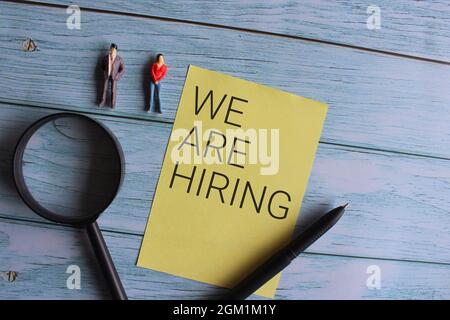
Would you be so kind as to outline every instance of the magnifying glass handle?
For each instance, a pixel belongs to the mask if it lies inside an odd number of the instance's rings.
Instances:
[[[109,287],[111,292],[113,300],[128,300],[127,296],[117,272],[110,254],[100,230],[96,221],[87,227],[87,231],[93,248]]]

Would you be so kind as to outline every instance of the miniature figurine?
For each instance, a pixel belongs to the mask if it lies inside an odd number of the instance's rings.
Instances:
[[[168,70],[168,69],[164,62],[164,55],[160,53],[157,54],[155,63],[152,64],[151,69],[150,93],[150,103],[148,111],[152,111],[158,113],[162,113],[162,106],[160,94],[161,88],[161,81],[165,76]]]
[[[102,107],[106,104],[106,98],[109,85],[111,82],[111,109],[114,109],[116,101],[117,81],[119,81],[123,75],[125,71],[125,66],[122,58],[117,55],[118,47],[116,44],[112,43],[110,47],[110,51],[108,55],[103,58],[102,65],[102,69],[104,73],[104,84],[102,98],[99,106]]]

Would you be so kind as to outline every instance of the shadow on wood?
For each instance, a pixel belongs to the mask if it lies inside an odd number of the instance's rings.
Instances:
[[[108,50],[105,50],[106,44],[98,48],[99,52],[96,67],[94,73],[95,80],[97,92],[95,104],[97,105],[101,102],[103,94],[105,81],[104,77],[103,62],[104,57],[108,54]],[[106,93],[106,101],[105,106],[111,105],[110,104],[110,95]],[[108,86],[108,91],[109,89],[109,84]]]
[[[57,119],[42,126],[30,139],[24,152],[23,172],[27,186],[33,196],[41,205],[62,217],[90,217],[94,214],[103,211],[110,203],[116,192],[121,173],[121,165],[117,155],[115,147],[108,135],[98,126],[82,118],[66,118]],[[45,190],[45,186],[50,187],[50,190]]]
[[[303,206],[299,215],[293,236],[293,238],[303,232],[319,219],[325,214],[329,211],[333,209],[332,204],[331,206],[332,200],[324,204],[323,203],[315,205],[308,207]]]
[[[97,299],[112,299],[107,283],[107,281],[103,273],[90,241],[87,232],[85,228],[77,230],[75,230],[79,232],[82,254],[86,258],[87,264],[88,262],[91,269],[89,273],[94,274],[94,279],[97,281],[91,281],[90,285],[96,288],[100,295]],[[81,274],[83,274],[83,270],[81,270]]]

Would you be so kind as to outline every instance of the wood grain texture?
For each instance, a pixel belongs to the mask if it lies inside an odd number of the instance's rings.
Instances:
[[[126,74],[119,84],[118,106],[113,115],[167,121],[172,121],[176,110],[188,63],[220,71],[325,102],[330,106],[322,138],[326,142],[450,158],[449,122],[450,118],[450,74],[448,66],[421,61],[411,60],[296,40],[186,24],[87,12],[83,14],[83,26],[81,30],[68,30],[65,25],[66,13],[60,9],[36,7],[22,4],[0,3],[0,12],[0,72],[1,100],[14,99],[43,106],[56,104],[68,109],[84,110],[101,114],[111,114],[110,110],[96,108],[97,92],[95,67],[111,41],[118,43],[120,52],[127,65]],[[165,52],[170,71],[164,82],[163,95],[165,110],[162,118],[144,113],[150,56],[159,51]],[[22,40],[30,35],[40,46],[39,52],[28,53],[20,51]]]
[[[7,220],[0,218],[0,246],[2,254],[0,261],[0,270],[12,270],[19,273],[15,282],[0,281],[0,299],[34,299],[38,298],[55,299],[87,299],[109,297],[91,251],[87,238],[83,231],[59,226],[40,225]],[[307,254],[303,254],[284,271],[276,297],[278,299],[406,299],[414,298],[429,299],[448,299],[450,295],[448,289],[450,285],[450,266],[441,264],[414,263],[402,261],[394,261]],[[190,280],[151,270],[136,267],[134,264],[142,237],[104,231],[104,236],[125,289],[130,299],[212,299],[220,297],[226,290]],[[78,265],[81,270],[81,290],[68,290],[65,282],[69,276],[66,272],[68,265]],[[367,268],[372,265],[379,266],[381,273],[381,290],[368,290],[366,283],[368,277]],[[260,299],[256,295],[251,299]]]
[[[126,3],[107,0],[91,2],[80,0],[75,4],[119,12],[113,14],[83,11],[81,30],[67,30],[65,9],[0,2],[0,177],[0,271],[16,271],[20,274],[15,282],[0,281],[0,299],[75,298],[91,299],[108,297],[85,236],[81,231],[48,223],[31,212],[20,200],[12,184],[11,161],[13,146],[25,128],[40,117],[61,110],[73,110],[89,113],[111,128],[124,147],[127,174],[119,196],[100,219],[100,225],[129,296],[134,299],[212,298],[224,291],[218,288],[134,266],[136,259],[188,63],[199,65],[326,102],[331,105],[297,228],[298,232],[331,207],[348,201],[352,204],[341,221],[288,268],[282,277],[277,299],[373,299],[450,298],[450,227],[448,189],[450,174],[448,163],[450,156],[449,122],[450,93],[448,4],[443,2],[378,1],[382,11],[382,30],[365,30],[366,8],[370,3],[363,1],[305,1],[300,4],[284,1],[270,2],[228,0],[217,7],[207,0],[187,2],[187,8],[166,0],[150,5],[141,0]],[[105,54],[110,42],[117,42],[127,67],[125,77],[119,84],[118,110],[114,111],[94,107],[98,94],[98,61]],[[45,154],[36,142],[30,161],[36,165],[28,173],[51,203],[63,186],[48,178],[55,170],[70,166],[70,157],[63,154]],[[163,95],[166,110],[162,117],[144,113],[151,56],[160,51],[165,53],[170,70],[164,82]],[[68,290],[66,269],[72,263],[82,268],[82,290]],[[379,265],[382,275],[382,290],[367,290],[368,265]],[[351,48],[344,45],[352,45],[441,60],[445,63],[434,63]],[[204,24],[217,24],[317,39],[304,40]],[[41,51],[26,53],[21,51],[22,41],[28,37],[35,39]],[[137,13],[156,17],[133,17],[122,13]],[[345,44],[341,46],[323,44],[321,40]],[[58,0],[44,0],[50,3],[70,3]],[[169,18],[194,21],[187,23]]]
[[[174,19],[234,27],[326,41],[336,43],[399,53],[450,62],[450,39],[448,35],[450,31],[450,4],[444,0],[422,1],[411,1],[405,0],[397,1],[379,0],[375,2],[366,0],[351,1],[345,0],[270,1],[258,0],[249,0],[245,1],[231,0],[218,2],[210,0],[171,1],[165,0],[153,3],[143,0],[128,1],[126,4],[120,1],[108,0],[97,1],[81,0],[74,1],[58,0],[28,1],[66,5],[75,4],[83,8],[90,8]],[[366,9],[371,5],[377,5],[381,11],[381,30],[368,30],[367,25],[368,14]]]
[[[83,118],[63,117],[48,123],[41,127],[31,138],[23,154],[23,163],[22,170],[25,182],[34,198],[42,205],[62,218],[72,218],[86,220],[93,215],[103,211],[111,202],[116,193],[121,177],[121,165],[115,146],[104,130],[94,123]],[[47,150],[47,155],[41,155]]]
[[[1,254],[0,265],[0,271],[14,271],[18,274],[15,282],[8,282],[0,279],[0,299],[100,299],[110,297],[105,284],[97,279],[101,275],[100,270],[95,261],[95,256],[88,246],[88,239],[86,234],[80,230],[53,226],[48,226],[0,219],[0,250]],[[80,266],[82,279],[90,279],[82,282],[82,290],[67,290],[66,280],[71,275],[65,272],[70,265]]]
[[[354,148],[320,144],[304,201],[298,227],[299,231],[332,207],[347,202],[352,203],[340,223],[310,248],[310,252],[381,258],[402,259],[450,263],[450,218],[448,214],[449,202],[447,192],[450,176],[449,161],[380,152],[362,150]],[[126,174],[122,188],[117,198],[99,220],[102,229],[141,235],[146,224],[165,149],[170,133],[170,125],[136,120],[118,119],[99,116],[100,120],[114,132],[123,146],[126,160]],[[0,216],[43,222],[21,202],[12,184],[10,159],[16,142],[23,130],[35,120],[47,114],[46,110],[0,104],[0,132],[1,160],[0,173],[8,179],[0,180]],[[34,162],[29,175],[42,188],[41,193],[48,195],[46,203],[59,202],[60,195],[66,186],[57,183],[58,179],[51,179],[52,172],[64,170],[70,171],[70,154],[55,154],[42,147],[41,142],[31,146],[34,156],[28,160]]]

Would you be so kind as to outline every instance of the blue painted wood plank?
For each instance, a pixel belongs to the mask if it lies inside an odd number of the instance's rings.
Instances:
[[[37,0],[32,2],[66,5],[73,4],[81,7],[152,16],[240,28],[314,39],[347,45],[356,46],[446,61],[450,62],[450,22],[448,16],[450,12],[450,5],[446,0],[414,1],[403,0],[397,1],[379,0],[375,2],[366,0],[349,1],[345,0],[330,1],[322,0],[291,1],[287,0],[268,1],[260,0],[241,1],[235,0],[219,2],[210,0],[173,1],[164,0],[153,3],[143,0],[138,0],[125,2],[113,0],[90,1],[86,0],[69,1],[65,0]],[[377,5],[380,11],[380,29],[369,29],[367,20],[374,12],[369,6]]]
[[[0,279],[0,299],[87,299],[108,297],[104,284],[96,266],[85,234],[78,230],[59,226],[39,225],[27,222],[10,221],[0,218],[0,246],[1,250],[0,271],[17,271],[18,276],[15,282],[7,282]],[[448,299],[450,295],[450,265],[355,258],[348,257],[304,254],[293,262],[282,275],[276,298],[283,299]],[[184,299],[217,298],[226,290],[219,288],[155,271],[136,267],[135,262],[142,237],[117,233],[103,232],[122,281],[130,299]],[[81,270],[81,290],[67,290],[66,282],[69,275],[66,271],[69,265],[78,265]],[[374,265],[380,269],[381,289],[371,291],[366,284],[368,276],[367,268]],[[259,299],[253,295],[251,299]]]
[[[144,88],[136,88],[143,76],[147,57],[143,57],[152,47],[141,38],[155,39],[174,60],[175,79],[168,78],[168,112],[162,120],[171,122],[179,95],[187,61],[205,62],[206,66],[306,95],[302,91],[332,100],[332,122],[327,122],[324,141],[448,157],[447,145],[448,95],[445,90],[449,83],[445,66],[395,58],[289,39],[283,39],[213,28],[129,18],[113,15],[86,14],[90,26],[75,37],[65,29],[65,12],[56,10],[29,10],[23,6],[5,5],[0,6],[0,53],[2,78],[0,82],[5,93],[3,101],[12,98],[41,106],[48,102],[63,108],[93,111],[118,133],[132,160],[126,167],[132,171],[126,188],[101,221],[102,229],[136,233],[136,237],[113,233],[107,239],[115,257],[126,248],[130,249],[123,258],[115,258],[121,274],[135,274],[134,262],[152,195],[170,125],[146,122],[156,118],[142,113]],[[313,175],[303,207],[305,212],[298,228],[333,205],[351,198],[352,208],[341,223],[311,249],[310,253],[342,254],[381,258],[407,259],[449,263],[446,186],[449,178],[446,160],[432,159],[325,144],[321,144]],[[325,258],[308,264],[308,269],[328,276],[331,271],[333,280],[305,273],[302,266],[296,268],[298,276],[289,276],[280,297],[290,297],[393,298],[404,297],[448,298],[448,266],[444,264],[362,259],[335,257],[310,254],[305,257]],[[106,48],[110,35],[98,31],[108,29],[100,22],[105,20],[112,31],[121,31],[116,39],[128,49],[124,50],[132,70],[129,82],[123,82],[123,111],[112,114],[93,108],[95,97],[95,74],[86,80],[85,75],[95,67],[95,62],[79,63],[97,59],[101,48]],[[0,131],[0,171],[10,178],[10,144],[27,125],[48,111],[3,104]],[[30,268],[44,275],[37,284],[32,280],[28,283],[32,288],[16,287],[15,296],[25,295],[44,296],[46,287],[52,293],[53,283],[59,283],[54,295],[64,288],[64,278],[50,274],[61,274],[65,268],[53,269],[34,259]],[[9,218],[41,221],[21,204],[9,179],[0,181],[0,215]],[[167,275],[159,274],[151,281],[166,284],[151,294],[183,297],[187,293],[195,297],[209,296],[212,289],[174,277],[163,281]],[[365,283],[367,263],[378,263],[388,274],[387,291],[366,293]],[[150,271],[144,269],[135,280],[126,280],[133,297],[145,298],[150,287],[144,285]],[[31,55],[19,51],[21,40],[30,34],[36,39],[42,50]],[[98,297],[105,293],[95,282],[96,275],[88,275],[90,291],[76,297]],[[26,266],[31,248],[17,253],[8,254],[0,260],[10,262],[15,257]],[[283,65],[273,65],[271,48],[283,48]],[[0,241],[7,248],[17,248],[2,239],[12,238],[8,226]],[[57,258],[47,253],[46,259],[64,261],[64,250],[58,250]],[[17,236],[33,235],[35,231],[12,229]],[[225,39],[232,46],[224,49],[217,39]],[[142,118],[146,120],[116,119],[117,116]],[[35,251],[39,240],[31,236],[31,242]],[[48,241],[61,242],[61,237],[49,236]],[[72,246],[69,255],[78,252],[80,246]],[[81,258],[83,270],[91,265]],[[26,279],[33,279],[34,273],[26,273]],[[123,237],[137,238],[129,243]],[[34,27],[23,25],[28,19]],[[36,169],[36,178],[44,179]],[[48,186],[50,194],[57,186]],[[357,279],[348,284],[350,275]],[[148,142],[158,150],[148,149]],[[54,93],[65,90],[65,96]],[[412,284],[408,277],[417,277]],[[329,194],[340,194],[340,199]],[[7,264],[2,269],[11,270]]]
[[[299,231],[333,206],[350,202],[350,207],[340,223],[310,248],[310,252],[380,258],[403,259],[450,263],[450,250],[447,245],[450,241],[450,217],[448,213],[449,201],[447,192],[450,176],[448,161],[444,160],[365,150],[347,147],[320,144],[303,204],[298,225]],[[126,174],[121,191],[116,199],[100,219],[102,229],[142,235],[148,216],[166,144],[170,134],[170,125],[145,121],[113,118],[105,116],[96,116],[116,134],[124,149],[126,160]],[[12,184],[11,171],[11,156],[16,142],[23,130],[35,120],[53,111],[0,104],[0,174],[8,179],[0,179],[0,215],[4,217],[42,221],[21,202]],[[65,186],[50,178],[55,172],[70,171],[70,155],[45,152],[41,142],[30,145],[33,150],[31,161],[36,162],[30,175],[41,189],[48,202],[60,202]]]
[[[96,65],[111,41],[118,43],[127,66],[126,74],[119,84],[118,105],[114,115],[138,117],[146,119],[160,119],[144,113],[148,60],[158,51],[165,52],[170,71],[164,82],[163,97],[166,109],[161,120],[172,122],[176,110],[187,66],[191,63],[251,80],[325,102],[330,105],[322,140],[327,142],[450,158],[450,142],[448,124],[450,120],[450,76],[448,66],[420,61],[416,61],[309,42],[208,27],[98,13],[84,13],[82,30],[67,30],[65,23],[65,10],[18,4],[0,3],[0,55],[2,59],[0,85],[3,89],[0,100],[15,99],[39,105],[57,104],[69,109],[87,110],[110,115],[110,110],[96,109]],[[22,40],[29,36],[33,37],[41,48],[39,52],[27,53],[20,50]]]
[[[14,271],[18,274],[15,282],[8,282],[0,277],[0,299],[102,299],[109,297],[106,286],[101,280],[99,270],[95,263],[95,256],[88,246],[88,239],[86,234],[80,230],[22,222],[0,219],[0,272]],[[65,272],[70,265],[77,265],[81,270],[82,281],[80,290],[68,290],[66,282],[70,274]]]

